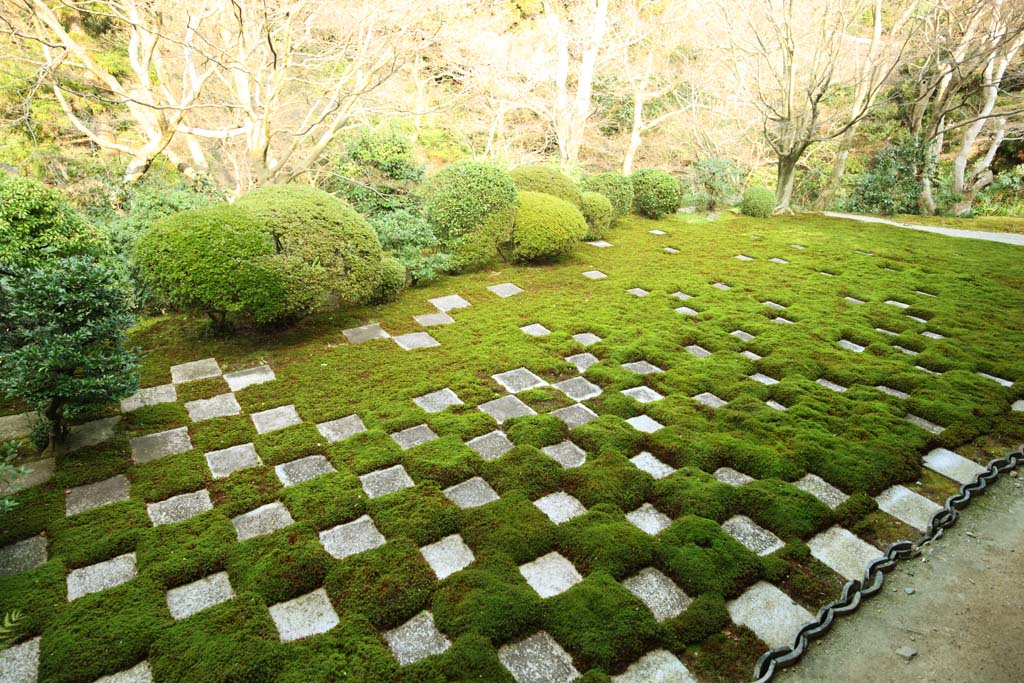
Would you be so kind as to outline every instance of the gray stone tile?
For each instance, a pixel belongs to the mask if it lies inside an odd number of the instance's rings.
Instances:
[[[443,579],[471,564],[475,558],[471,550],[457,533],[446,537],[434,543],[421,547],[420,552],[439,580]]]
[[[898,336],[898,333],[884,328],[874,327],[875,331],[890,336]]]
[[[557,552],[551,552],[519,567],[520,572],[530,586],[543,598],[548,598],[562,593],[581,581],[582,577],[570,561]]]
[[[639,469],[649,474],[656,479],[661,479],[670,475],[676,471],[674,468],[666,464],[661,461],[648,451],[642,451],[629,460]]]
[[[114,416],[72,426],[69,431],[66,441],[60,446],[60,453],[69,453],[108,441],[113,437],[115,427],[121,421],[121,416]]]
[[[512,283],[503,283],[495,285],[489,286],[486,288],[500,298],[508,298],[526,291]]]
[[[789,261],[785,259],[778,257],[773,257],[767,260],[771,261],[769,262],[780,264],[789,264]]]
[[[72,570],[67,577],[67,600],[72,601],[86,595],[108,589],[122,584],[136,577],[136,558],[134,552],[121,555],[100,563]]]
[[[33,411],[12,415],[0,416],[0,442],[16,439],[28,436],[39,421],[38,414]]]
[[[663,250],[665,253],[672,254],[677,254],[681,252],[679,250],[672,247],[664,247]]]
[[[606,248],[614,246],[607,241],[601,240],[595,241],[588,241],[587,244],[595,247],[602,248]]]
[[[651,293],[647,290],[638,287],[636,288],[632,288],[625,290],[629,293],[635,296],[640,298],[645,297]]]
[[[623,674],[611,677],[612,683],[698,683],[696,679],[676,656],[667,650],[659,649],[648,653],[627,668]]]
[[[36,637],[0,651],[0,683],[36,683],[38,676],[41,637]]]
[[[197,422],[220,417],[239,415],[242,411],[233,393],[226,393],[207,399],[202,399],[185,403],[185,407],[192,421]]]
[[[945,428],[913,414],[908,413],[904,416],[904,420],[932,434],[937,435],[942,433],[945,429]]]
[[[816,383],[832,391],[840,393],[846,392],[848,388],[843,386],[824,378],[819,378]]]
[[[390,467],[374,471],[360,476],[361,485],[369,498],[375,498],[390,494],[415,485],[402,465],[398,464]]]
[[[809,472],[808,474],[793,483],[794,486],[814,496],[822,502],[834,509],[844,502],[850,497],[818,476]]]
[[[572,335],[573,339],[583,346],[586,347],[602,341],[602,338],[595,334],[591,333],[581,333]]]
[[[602,393],[601,387],[581,377],[574,377],[551,385],[573,400],[578,402],[594,398]]]
[[[662,622],[666,620],[677,616],[687,609],[693,600],[667,576],[653,567],[649,567],[642,570],[635,575],[624,580],[621,584],[634,595],[647,605],[658,622]]]
[[[748,517],[741,515],[737,515],[725,521],[722,525],[723,530],[750,550],[758,555],[764,556],[782,548],[784,544],[779,538],[769,531],[759,526]]]
[[[915,369],[922,371],[935,376],[940,376],[942,373],[933,370],[921,365],[915,365]]]
[[[568,356],[565,360],[575,366],[579,373],[584,373],[591,366],[599,362],[599,359],[591,353],[581,353]]]
[[[478,476],[469,479],[461,483],[448,488],[443,491],[444,495],[462,509],[467,509],[481,506],[499,499],[498,495],[486,480]]]
[[[691,316],[695,316],[699,314],[697,310],[687,306],[683,306],[673,309],[678,313],[685,315]]]
[[[586,271],[582,273],[584,277],[593,280],[603,279],[607,277],[607,275],[600,271],[592,270],[590,271]]]
[[[983,466],[945,448],[935,448],[924,457],[924,466],[961,484],[968,484],[974,482],[978,476],[986,471]]]
[[[776,302],[769,300],[761,302],[764,306],[778,310],[783,310],[787,307]]]
[[[168,384],[152,387],[139,389],[136,393],[120,402],[120,408],[123,413],[128,413],[143,407],[173,402],[177,400],[176,388],[174,384]]]
[[[981,377],[988,379],[1008,388],[1013,386],[1014,382],[997,376],[982,372],[977,372],[976,374]],[[927,336],[928,333],[922,333]]]
[[[1013,402],[1011,406],[1011,410],[1015,412],[1020,412],[1024,411],[1024,399],[1020,399]]]
[[[579,402],[566,407],[552,411],[551,414],[563,421],[570,430],[574,429],[590,422],[598,418],[597,414],[589,408]]]
[[[187,427],[181,427],[161,432],[142,436],[134,438],[129,441],[133,461],[138,464],[148,462],[171,455],[187,452],[193,448]]]
[[[326,552],[336,559],[342,559],[384,545],[386,540],[376,527],[369,515],[363,515],[355,520],[320,532],[319,539]]]
[[[563,491],[559,491],[540,498],[534,501],[534,505],[550,519],[556,525],[566,522],[580,515],[585,514],[587,510],[578,499]]]
[[[795,244],[791,244],[790,246],[795,249],[802,250],[806,249],[807,247],[803,245]]]
[[[407,450],[416,446],[435,440],[439,438],[437,434],[433,432],[427,424],[421,424],[389,435],[403,450]]]
[[[926,530],[932,516],[941,509],[941,506],[901,485],[896,485],[882,492],[876,499],[879,509],[904,522],[922,532]]]
[[[258,433],[263,434],[278,430],[301,423],[302,421],[298,414],[294,405],[287,405],[251,414],[251,418]]]
[[[667,233],[666,232],[659,229],[653,229],[648,231],[649,233],[654,235],[661,236],[667,235]]]
[[[586,452],[571,441],[567,440],[557,444],[541,448],[543,453],[562,465],[563,469],[568,469],[581,466],[586,460]]]
[[[661,373],[664,372],[661,368],[645,360],[631,362],[622,364],[622,368],[634,373],[642,375]]]
[[[929,320],[915,316],[908,314],[907,313],[907,317],[921,324],[927,324]]]
[[[552,332],[540,323],[535,323],[521,327],[520,326],[521,331],[530,336],[537,337],[549,335]]]
[[[937,295],[927,292],[920,290],[915,290],[916,294],[928,297],[935,298]]]
[[[383,637],[392,653],[401,666],[409,665],[427,657],[445,652],[450,646],[450,642],[447,637],[436,628],[432,615],[429,611],[424,611],[400,626],[383,633]]]
[[[75,487],[68,490],[65,495],[66,516],[73,516],[100,507],[130,499],[130,484],[128,478],[124,475],[117,475],[108,479],[91,484]]]
[[[920,354],[916,351],[912,350],[896,344],[892,344],[893,348],[897,350],[906,355],[916,356]]]
[[[222,571],[205,577],[196,581],[170,589],[166,594],[166,599],[171,616],[176,620],[184,619],[204,610],[233,598],[235,594],[229,580],[228,574]]]
[[[514,445],[502,431],[498,430],[493,431],[472,439],[465,444],[479,454],[484,460],[489,461],[497,459],[512,449]]]
[[[882,552],[859,538],[849,531],[840,527],[832,527],[809,540],[807,544],[813,556],[847,580],[863,580],[867,563],[881,556]]]
[[[883,385],[876,385],[876,389],[887,395],[903,400],[909,398],[909,394],[905,392]]]
[[[243,541],[268,534],[291,525],[294,521],[286,507],[280,501],[275,501],[235,517],[231,520],[236,532],[238,541]]]
[[[531,389],[549,385],[548,382],[538,376],[525,368],[521,367],[512,370],[492,375],[492,378],[507,391],[511,393],[517,393]]]
[[[429,334],[425,332],[413,332],[392,338],[405,351],[441,346],[439,342]]]
[[[841,339],[837,341],[837,345],[844,349],[857,353],[862,353],[865,349],[865,347],[849,340]]]
[[[431,299],[427,301],[441,312],[447,312],[458,309],[469,307],[471,304],[459,295],[454,294]]]
[[[0,548],[0,576],[9,575],[32,569],[46,562],[48,558],[47,553],[47,538],[42,535],[36,535]]]
[[[179,384],[204,379],[221,376],[221,370],[217,362],[214,358],[208,358],[172,366],[170,370],[173,384]]]
[[[627,521],[651,536],[655,536],[662,531],[670,526],[673,520],[649,503],[645,503],[638,508],[626,514]]]
[[[739,329],[738,329],[729,333],[730,335],[740,339],[741,341],[746,342],[752,341],[756,336]]]
[[[711,352],[696,344],[686,346],[687,351],[692,355],[696,357],[701,359],[706,358],[712,355]]]
[[[762,359],[762,356],[752,351],[748,350],[743,350],[745,351],[740,352],[740,355],[750,360],[756,361]]]
[[[268,382],[276,379],[276,375],[268,364],[256,367],[249,368],[224,374],[224,378],[232,392],[238,391],[247,387]]]
[[[158,525],[180,522],[212,509],[213,507],[209,494],[205,488],[195,492],[176,495],[164,500],[147,505],[147,512],[153,524]]]
[[[295,485],[312,479],[321,475],[331,473],[336,471],[332,464],[323,455],[312,455],[275,466],[275,472],[284,487]]]
[[[367,429],[358,415],[353,414],[345,417],[330,421],[317,424],[317,428],[321,435],[330,443],[338,442],[360,433],[367,431]]]
[[[845,296],[844,299],[848,302],[857,305],[865,304],[865,301],[855,297],[849,296]]]
[[[572,683],[581,675],[574,667],[571,658],[548,633],[541,631],[522,640],[502,646],[498,652],[499,659],[517,683]]]
[[[439,312],[435,313],[417,315],[413,316],[415,321],[422,326],[426,327],[451,324],[455,322],[454,318],[443,312]]]
[[[435,413],[440,412],[451,406],[462,405],[463,401],[459,398],[455,392],[449,388],[444,388],[439,390],[413,399],[415,404],[428,413]]]
[[[729,467],[720,467],[715,471],[713,476],[719,481],[723,483],[738,487],[748,484],[756,480],[753,477]]]
[[[793,324],[794,321],[788,319],[780,316],[778,316],[774,318],[773,317],[772,322],[779,324]]]
[[[735,256],[736,259],[749,262],[754,260],[755,259],[751,257],[743,254],[739,254]]]
[[[889,305],[895,306],[901,309],[906,309],[910,307],[910,304],[905,303],[900,301],[889,299],[884,302]]]
[[[749,376],[749,378],[765,385],[774,385],[779,383],[779,381],[771,377],[758,372],[754,374]]]
[[[105,676],[96,680],[95,683],[152,683],[152,675],[150,666],[148,661],[143,661],[130,668],[111,675]]]
[[[722,291],[727,291],[732,288],[728,285],[721,282],[715,282],[711,286]]]
[[[647,386],[643,385],[624,390],[621,393],[640,403],[645,404],[662,400],[664,396]]]
[[[674,292],[670,295],[682,301],[690,300],[688,299],[694,298],[690,295],[679,291]]]
[[[269,612],[279,633],[279,637],[282,642],[289,642],[328,631],[339,623],[339,619],[324,589],[320,588],[288,601],[269,606]]]
[[[797,632],[803,624],[813,619],[812,615],[775,586],[764,581],[760,581],[749,588],[737,599],[726,604],[731,618],[734,623],[748,627],[771,648],[792,645]]]
[[[926,338],[938,340],[947,338],[943,335],[935,332],[929,331],[925,331],[920,334]],[[1004,382],[1007,380],[997,380],[996,381]],[[1012,383],[1009,384],[1012,385]]]
[[[516,417],[537,414],[534,410],[515,396],[509,395],[484,403],[478,406],[479,409],[489,415],[496,420],[499,425],[510,419]]]
[[[727,401],[724,400],[709,392],[704,392],[692,397],[695,401],[711,408],[718,408],[727,405]]]
[[[830,272],[824,271],[820,271],[820,274],[827,277],[834,277],[835,274]]]
[[[636,430],[646,433],[653,433],[658,431],[664,427],[664,426],[646,414],[637,416],[626,419],[626,422],[632,426]]]
[[[0,496],[34,487],[46,482],[52,477],[56,469],[55,458],[49,457],[25,462],[20,465],[26,472],[14,482],[0,482]]]
[[[349,343],[356,344],[362,343],[377,339],[385,339],[391,336],[378,324],[374,323],[358,327],[343,330],[342,332]]]

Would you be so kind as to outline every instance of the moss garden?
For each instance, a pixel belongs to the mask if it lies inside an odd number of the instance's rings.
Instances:
[[[762,601],[780,591],[792,623],[837,596],[849,571],[830,549],[835,538],[864,557],[896,540],[915,536],[921,513],[956,490],[957,483],[923,466],[923,457],[941,447],[981,463],[1023,438],[1024,358],[1024,272],[1019,248],[808,215],[762,219],[726,213],[622,218],[597,234],[611,246],[583,245],[543,266],[502,263],[407,290],[397,302],[314,314],[289,330],[214,336],[200,317],[144,317],[131,334],[143,353],[141,387],[164,387],[82,419],[77,449],[59,456],[50,480],[17,492],[0,528],[0,614],[21,611],[9,652],[38,657],[38,681],[81,683],[144,667],[155,682],[258,681],[522,681],[524,662],[591,683],[619,681],[639,660],[671,653],[700,682],[744,681],[757,658],[780,638],[756,618]],[[15,567],[14,548],[39,560]],[[533,188],[545,179],[524,176],[516,181]],[[19,463],[40,457],[24,445]],[[26,410],[9,400],[2,415]]]

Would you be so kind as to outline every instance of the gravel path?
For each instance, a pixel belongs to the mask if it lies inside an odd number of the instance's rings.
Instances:
[[[955,237],[984,240],[1019,246],[1024,246],[1024,235],[959,229],[915,224],[904,223],[877,217],[846,213],[826,211],[823,215],[872,223],[880,223],[910,229]]]

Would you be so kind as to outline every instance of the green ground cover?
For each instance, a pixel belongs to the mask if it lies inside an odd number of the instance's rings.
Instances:
[[[1024,392],[1024,271],[1020,249],[816,216],[755,219],[724,214],[712,222],[697,214],[652,221],[627,216],[608,233],[609,249],[580,244],[573,255],[547,267],[503,264],[410,290],[395,304],[320,315],[290,332],[209,336],[205,322],[172,315],[145,319],[133,334],[144,353],[141,386],[166,384],[170,365],[215,356],[224,372],[269,363],[278,379],[235,392],[244,414],[191,424],[182,403],[228,391],[222,378],[179,385],[178,402],[145,408],[124,416],[113,440],[63,457],[51,482],[15,495],[20,505],[0,524],[0,547],[45,531],[51,559],[34,570],[0,578],[0,612],[23,610],[18,640],[42,635],[40,681],[87,683],[148,658],[156,681],[512,681],[496,655],[502,645],[544,629],[570,653],[587,683],[603,682],[655,647],[675,652],[702,681],[743,681],[764,647],[749,630],[731,623],[724,604],[760,579],[775,583],[811,611],[836,596],[843,580],[807,552],[806,540],[837,523],[880,545],[911,532],[877,510],[871,497],[898,482],[939,501],[951,492],[948,483],[922,474],[921,455],[933,447],[1006,442],[1024,437],[1024,413],[1009,410]],[[494,461],[484,461],[463,442],[497,428],[476,406],[505,394],[490,375],[523,366],[553,383],[579,374],[564,358],[584,350],[571,336],[587,331],[603,339],[587,349],[601,360],[584,374],[604,392],[584,403],[601,417],[572,431],[571,439],[588,452],[585,465],[565,470],[538,449],[567,437],[563,423],[542,414],[502,426],[517,447]],[[423,330],[411,316],[434,311],[426,299],[454,292],[473,305],[453,313],[456,323],[428,328],[442,346],[408,353],[389,340],[348,345],[341,330],[376,320],[392,335]],[[266,606],[324,586],[342,622],[328,633],[281,644]],[[400,668],[380,636],[427,608],[453,645],[444,653]],[[673,579],[694,600],[686,612],[660,623],[620,582],[651,565]],[[219,571],[227,571],[237,597],[176,623],[168,612],[164,591]],[[115,588],[66,602],[66,572],[135,551],[139,577]],[[584,580],[554,598],[540,599],[516,568],[553,550],[571,560]],[[388,543],[342,561],[328,556],[317,533],[366,514],[372,518]],[[131,480],[131,500],[65,518],[63,490],[120,474]],[[195,450],[136,466],[130,459],[129,438],[187,425]],[[296,524],[266,536],[238,543],[229,518],[278,499],[288,508]],[[152,527],[144,505],[206,487],[215,508],[180,524]],[[417,548],[458,532],[475,556],[474,564],[438,582]],[[786,542],[784,550],[760,558],[723,532],[719,524],[737,513],[748,516]],[[264,465],[212,480],[203,452],[252,441]],[[283,490],[271,466],[311,454],[325,454],[337,471]],[[416,486],[370,501],[357,475],[402,463]],[[501,500],[463,511],[440,491],[474,476],[485,478]],[[555,491],[570,492],[588,512],[557,527],[530,502]],[[790,484],[810,471],[852,496],[835,511]],[[248,414],[293,403],[304,423],[258,436]],[[369,431],[328,445],[313,425],[352,414],[359,414]],[[628,523],[624,515],[649,501],[674,521],[654,537]],[[441,438],[403,452],[387,435],[426,422]],[[465,404],[427,415],[411,399],[447,386]],[[540,414],[573,403],[554,388],[539,388],[518,395]],[[643,449],[678,471],[657,481],[628,461]],[[738,489],[710,476],[725,465],[760,480]],[[620,392],[643,383],[666,397],[643,406]],[[666,427],[652,434],[637,432],[624,420],[645,413]],[[622,363],[646,360],[666,371],[641,377],[622,368]],[[499,300],[485,286],[515,282],[525,293]],[[946,428],[936,436],[903,420],[908,412]],[[691,399],[711,391],[729,404],[713,410]],[[518,328],[542,323],[552,334],[533,338]],[[768,387],[748,378],[757,371],[780,381]],[[821,377],[849,388],[838,394],[816,383]],[[905,401],[879,392],[879,384],[910,394]],[[867,347],[859,354],[836,345],[840,338]],[[712,353],[699,359],[685,349],[695,343]],[[609,277],[590,281],[580,273],[597,269]],[[1015,381],[1007,389],[977,372]],[[729,334],[738,328],[755,336],[749,343]],[[674,312],[682,304],[697,310],[695,317]],[[984,447],[963,451],[983,462]]]

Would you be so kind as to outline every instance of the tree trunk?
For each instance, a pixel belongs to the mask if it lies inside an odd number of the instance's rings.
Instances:
[[[632,121],[630,139],[623,160],[622,171],[623,175],[630,175],[636,154],[641,145],[642,139],[641,129],[643,118],[643,100],[640,92],[635,92],[634,97]]]
[[[55,454],[58,446],[65,441],[67,434],[67,428],[64,422],[63,410],[65,401],[61,398],[52,398],[44,412],[44,416],[50,426],[49,441],[46,449],[46,453],[51,454]]]
[[[784,156],[780,155],[778,162],[777,173],[776,204],[775,213],[791,212],[790,206],[798,161],[802,153],[793,153]]]

